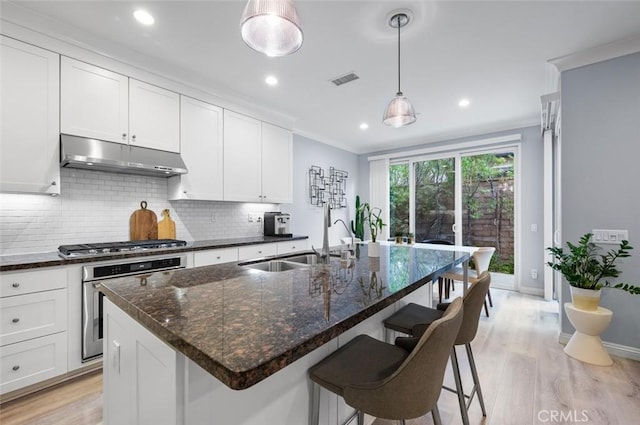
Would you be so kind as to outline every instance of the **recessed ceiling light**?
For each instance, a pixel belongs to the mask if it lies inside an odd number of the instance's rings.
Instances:
[[[470,104],[470,100],[466,98],[464,98],[460,100],[458,104],[460,106],[458,107],[464,108],[468,107]]]
[[[359,127],[360,127],[361,130],[365,130],[369,128],[369,125],[366,123],[361,123]]]
[[[133,14],[136,20],[144,25],[150,25],[154,24],[155,21],[152,15],[146,11],[142,9],[137,9]]]
[[[274,76],[270,75],[265,78],[265,83],[271,86],[274,86],[278,84],[278,79]]]

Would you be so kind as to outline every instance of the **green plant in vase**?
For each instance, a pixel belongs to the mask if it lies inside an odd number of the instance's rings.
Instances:
[[[580,238],[577,244],[567,242],[568,252],[561,247],[548,247],[547,249],[554,258],[555,262],[547,262],[548,266],[562,274],[572,288],[573,303],[578,308],[589,310],[598,309],[600,289],[604,287],[610,287],[620,289],[633,294],[640,294],[640,287],[623,283],[619,283],[613,286],[607,278],[617,278],[622,272],[616,268],[616,263],[622,258],[630,257],[630,252],[633,248],[626,239],[622,241],[617,249],[612,249],[603,255],[598,252],[602,249],[590,240],[594,234],[588,233]],[[574,291],[574,287],[579,291]]]

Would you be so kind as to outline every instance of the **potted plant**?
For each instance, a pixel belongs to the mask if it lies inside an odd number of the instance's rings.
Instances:
[[[371,237],[371,241],[368,245],[368,256],[375,257],[379,256],[379,243],[377,240],[378,233],[382,230],[385,225],[381,217],[382,211],[379,207],[371,207],[370,204],[365,202],[366,203],[361,204],[360,209],[363,214],[363,224],[366,223],[369,227]],[[355,213],[358,214],[359,210]]]
[[[598,306],[600,297],[600,291],[602,287],[611,287],[621,289],[633,294],[640,294],[640,287],[622,283],[613,286],[607,278],[617,278],[622,273],[616,268],[616,263],[619,259],[629,257],[632,248],[626,240],[622,241],[617,249],[611,249],[605,255],[598,254],[601,248],[591,241],[592,234],[588,233],[581,237],[577,245],[567,241],[568,252],[561,247],[550,247],[546,249],[551,252],[555,261],[546,264],[555,270],[560,271],[571,287],[572,301],[575,307],[584,310],[596,310]]]
[[[408,232],[407,235],[407,243],[409,244],[413,244],[414,242],[414,234],[412,232]]]
[[[395,243],[398,244],[402,244],[403,242],[403,233],[399,231],[395,232]]]

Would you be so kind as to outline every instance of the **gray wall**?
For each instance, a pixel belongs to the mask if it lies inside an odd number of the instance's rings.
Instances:
[[[309,170],[312,165],[323,167],[328,174],[330,166],[349,172],[347,180],[347,195],[348,207],[332,211],[332,221],[341,218],[349,225],[353,215],[358,177],[358,155],[294,134],[294,147],[293,151],[294,163],[293,204],[280,204],[280,210],[292,213],[291,228],[294,234],[309,235],[309,244],[318,248],[322,245],[323,229],[323,208],[311,205],[309,199]],[[330,228],[329,237],[331,246],[339,244],[341,237],[350,236],[344,227],[339,223]]]
[[[636,249],[631,258],[625,259],[621,268],[623,281],[640,286],[640,202],[637,171],[640,158],[640,53],[563,72],[561,76],[562,90],[562,161],[561,165],[562,185],[562,241],[576,241],[581,235],[594,229],[628,229],[630,242]],[[614,311],[612,323],[602,336],[604,341],[640,348],[640,296],[612,289],[605,289],[602,294],[601,305]],[[562,332],[573,332],[573,328],[564,315]],[[571,300],[568,285],[563,285],[562,297],[566,301]]]
[[[359,172],[360,176],[358,192],[368,197],[369,191],[369,168],[368,157],[380,154],[397,153],[400,158],[403,152],[422,148],[445,147],[452,144],[515,134],[521,134],[521,210],[520,221],[522,230],[521,239],[521,260],[520,267],[522,271],[520,284],[523,291],[536,292],[542,293],[543,287],[544,250],[543,241],[543,149],[542,137],[539,126],[535,126],[479,135],[414,146],[407,148],[384,151],[360,155],[359,160]],[[531,279],[531,269],[538,269],[538,280]],[[538,232],[531,232],[531,224],[537,224]]]

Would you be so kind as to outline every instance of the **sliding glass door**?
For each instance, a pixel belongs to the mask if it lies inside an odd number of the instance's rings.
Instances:
[[[479,246],[492,246],[496,248],[491,270],[512,274],[514,269],[514,190],[515,186],[514,151],[511,149],[462,152],[437,157],[433,156],[412,158],[390,164],[390,236],[412,232],[417,242],[432,242],[436,240],[444,240],[458,245]]]

